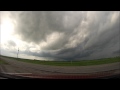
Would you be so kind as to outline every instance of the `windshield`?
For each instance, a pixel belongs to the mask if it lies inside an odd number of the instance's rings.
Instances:
[[[12,77],[20,76],[24,77],[41,78],[53,78],[51,79],[57,78],[61,78],[65,79],[66,78],[71,79],[92,78],[111,77],[116,75],[120,75],[120,11],[0,11],[0,39],[1,37],[0,44],[0,72],[2,76],[9,75],[15,75]]]

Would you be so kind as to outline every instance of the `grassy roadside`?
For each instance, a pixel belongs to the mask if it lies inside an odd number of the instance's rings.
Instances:
[[[5,62],[6,61],[0,60],[0,65],[3,64],[9,64]]]
[[[95,65],[106,64],[111,63],[120,62],[120,57],[110,58],[101,59],[97,60],[87,60],[77,61],[73,61],[72,63],[69,61],[44,61],[34,60],[24,59],[9,57],[6,58],[11,58],[15,60],[19,60],[19,61],[31,63],[38,64],[46,65],[59,66],[84,66]]]

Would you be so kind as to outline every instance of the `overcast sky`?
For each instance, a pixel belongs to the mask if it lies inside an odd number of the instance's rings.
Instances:
[[[120,53],[120,12],[118,11],[88,11],[90,12],[84,11],[10,11],[12,12],[6,11],[1,11],[0,14],[0,36],[1,42],[0,40],[1,47],[0,45],[2,55],[12,56],[16,57],[18,48],[19,48],[19,57],[22,58],[40,59],[63,60],[78,60],[95,59],[111,57],[118,56]]]

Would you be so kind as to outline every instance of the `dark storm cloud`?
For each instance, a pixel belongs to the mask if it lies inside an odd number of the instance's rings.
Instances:
[[[30,43],[32,42],[39,45],[40,44],[44,41],[47,43],[46,46],[40,47],[43,49],[37,53],[36,52],[32,52],[28,49],[24,52],[23,53],[41,57],[53,57],[65,59],[77,59],[86,57],[87,58],[94,58],[98,57],[99,58],[104,56],[102,55],[111,56],[116,53],[118,54],[119,49],[120,49],[119,45],[120,41],[120,27],[119,23],[120,19],[120,15],[119,12],[112,11],[94,12],[75,12],[77,11],[72,12],[58,11],[60,12],[54,11],[47,11],[49,12],[41,11],[33,11],[35,12],[30,11],[28,12],[10,12],[11,14],[10,18],[11,17],[15,23],[15,34],[19,35],[23,41]],[[47,37],[52,34],[55,34],[53,42],[52,42],[50,38],[47,39]]]
[[[120,50],[118,50],[112,53],[119,54],[120,56]]]
[[[74,12],[54,12],[50,11],[46,12],[40,11],[42,12],[32,12],[28,11],[30,12],[11,12],[11,18],[18,23],[15,23],[16,27],[15,28],[15,34],[18,34],[21,38],[23,40],[27,42],[33,42],[38,44],[39,43],[42,41],[46,41],[47,43],[46,38],[47,36],[55,32],[62,33],[66,35],[65,37],[64,36],[62,37],[66,38],[66,39],[61,40],[61,44],[59,41],[54,42],[50,45],[49,45],[46,47],[42,49],[58,49],[60,48],[68,42],[69,37],[71,37],[72,33],[77,26],[78,26],[81,21],[82,17],[82,16],[83,15],[79,12],[75,12],[79,14],[75,14]],[[81,14],[81,16],[79,16],[80,14]]]
[[[33,42],[38,43],[42,40],[44,39],[45,40],[47,35],[50,34],[55,31],[60,32],[66,32],[64,31],[68,28],[66,27],[64,27],[64,21],[63,23],[64,18],[64,14],[67,12],[49,12],[51,11],[47,12],[35,12],[37,11],[32,12],[28,11],[30,12],[16,12],[18,14],[14,14],[15,12],[10,12],[13,13],[13,15],[11,15],[11,17],[14,16],[13,17],[17,22],[16,27],[16,31],[17,35],[18,33],[20,34],[22,39],[27,41],[29,42]],[[74,26],[73,28],[70,29],[73,30]]]

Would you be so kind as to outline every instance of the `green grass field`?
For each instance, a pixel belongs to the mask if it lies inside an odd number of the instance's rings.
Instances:
[[[5,61],[1,60],[0,59],[0,64],[7,64]]]
[[[111,63],[120,62],[120,57],[108,58],[96,60],[87,60],[77,61],[73,61],[72,63],[69,61],[44,61],[34,60],[24,59],[20,58],[22,59],[18,58],[8,57],[6,58],[12,58],[14,60],[18,60],[19,61],[31,63],[36,64],[48,65],[57,66],[82,66],[95,65],[106,64]],[[3,63],[2,60],[1,63]]]

